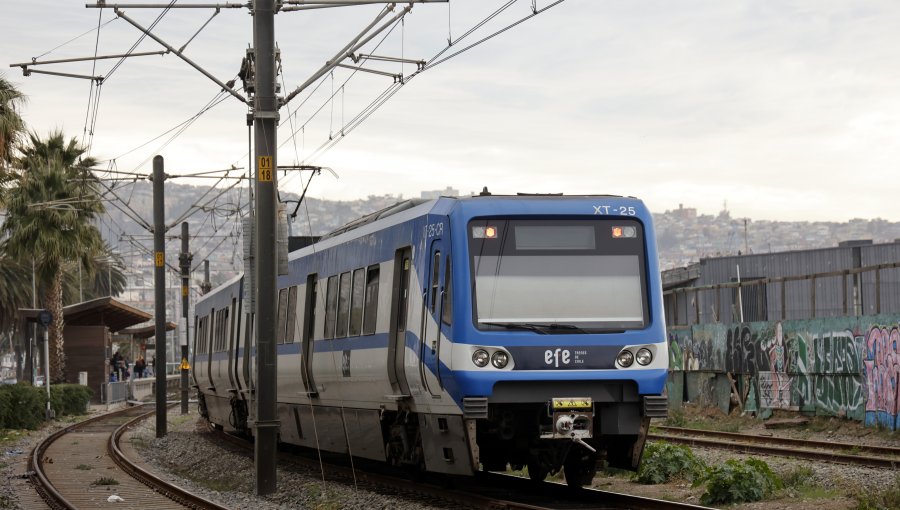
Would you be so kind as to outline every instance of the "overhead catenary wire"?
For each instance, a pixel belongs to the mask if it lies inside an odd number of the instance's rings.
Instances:
[[[96,108],[91,108],[94,101],[94,91],[96,86],[97,92],[97,102],[99,102],[99,83],[96,83],[96,80],[90,80],[87,109],[86,109],[82,140],[88,139],[88,127],[89,119],[92,109],[96,116]],[[96,73],[97,56],[99,50],[100,32],[100,27],[102,23],[102,17],[103,11],[100,9],[98,17],[98,26],[95,40],[94,59],[92,63],[92,68],[91,75],[95,77]],[[93,129],[92,127],[90,140],[87,144],[87,154],[90,154],[91,147],[93,139]]]
[[[422,67],[401,82],[393,84],[361,111],[357,116],[350,120],[344,128],[346,134],[348,134],[370,117],[405,85],[409,83],[412,79],[426,71],[494,38],[530,19],[565,1],[566,0],[558,0],[540,9],[532,8],[531,13],[463,48],[443,58],[437,58],[446,52],[450,47],[455,46],[510,6],[518,0],[511,0],[486,18],[475,25],[458,38],[448,47],[441,50]],[[305,162],[313,163],[320,157],[326,153],[343,140],[345,135],[324,141],[311,155]]]

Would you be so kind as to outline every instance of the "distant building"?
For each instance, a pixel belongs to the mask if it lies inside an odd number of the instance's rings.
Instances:
[[[874,244],[870,241],[844,241],[838,247],[772,253],[703,258],[698,263],[662,272],[664,299],[667,326],[715,323],[725,323],[900,313],[900,242]],[[738,296],[738,272],[742,288]]]
[[[442,197],[459,197],[459,191],[449,186],[443,190],[423,191],[421,193],[421,198],[426,199],[436,199]]]
[[[689,220],[697,218],[697,212],[696,208],[684,208],[680,202],[678,209],[670,211],[666,211],[666,214],[671,214],[675,218],[679,220]]]

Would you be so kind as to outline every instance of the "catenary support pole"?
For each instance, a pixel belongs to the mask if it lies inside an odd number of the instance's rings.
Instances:
[[[204,260],[204,280],[201,286],[201,291],[202,295],[205,295],[211,291],[210,273],[209,260]]]
[[[156,380],[156,437],[161,438],[167,436],[166,409],[166,340],[165,268],[165,253],[164,194],[164,158],[158,155],[153,158],[153,171],[152,180],[153,188],[154,246],[155,328],[155,354],[156,364],[154,368]]]
[[[256,403],[257,407],[255,427],[255,486],[257,495],[273,494],[277,489],[276,468],[278,422],[276,412],[276,384],[277,364],[275,338],[276,278],[277,263],[276,250],[277,123],[278,119],[278,100],[275,94],[275,54],[274,31],[275,0],[255,0],[254,5],[254,43],[256,64],[254,112],[256,205],[257,293],[255,314],[257,350],[256,355]]]
[[[190,323],[189,316],[189,291],[190,269],[193,256],[189,252],[189,225],[186,221],[182,223],[180,265],[181,275],[182,316],[184,324],[184,334],[181,340],[181,363],[180,367],[181,377],[181,414],[188,414],[189,372],[190,368],[188,362],[189,357],[188,348],[190,335],[189,334]]]

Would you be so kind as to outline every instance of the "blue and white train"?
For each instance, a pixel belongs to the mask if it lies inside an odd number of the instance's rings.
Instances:
[[[567,483],[576,487],[590,482],[601,460],[616,468],[637,469],[651,418],[666,416],[665,384],[668,358],[657,250],[651,215],[639,199],[610,196],[490,195],[406,201],[358,220],[289,255],[289,274],[278,277],[277,346],[277,399],[280,441],[440,473],[471,475],[477,471],[527,467],[530,476],[539,481],[563,468]],[[196,305],[193,374],[202,415],[225,430],[253,433],[254,316],[243,296],[244,277],[237,277],[202,298]]]

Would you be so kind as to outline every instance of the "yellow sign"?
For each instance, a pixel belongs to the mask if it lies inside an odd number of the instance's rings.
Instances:
[[[259,172],[258,176],[258,180],[264,182],[270,182],[273,180],[272,157],[270,156],[258,156],[258,168]]]
[[[165,261],[163,252],[156,252],[155,255],[155,266],[158,267],[164,267]]]
[[[188,286],[182,286],[182,296],[188,296],[189,292]]]
[[[552,407],[554,410],[561,409],[592,409],[592,399],[588,397],[583,398],[552,398]]]
[[[190,366],[186,358],[182,358],[181,364],[180,367],[181,370],[189,370],[190,368]]]

